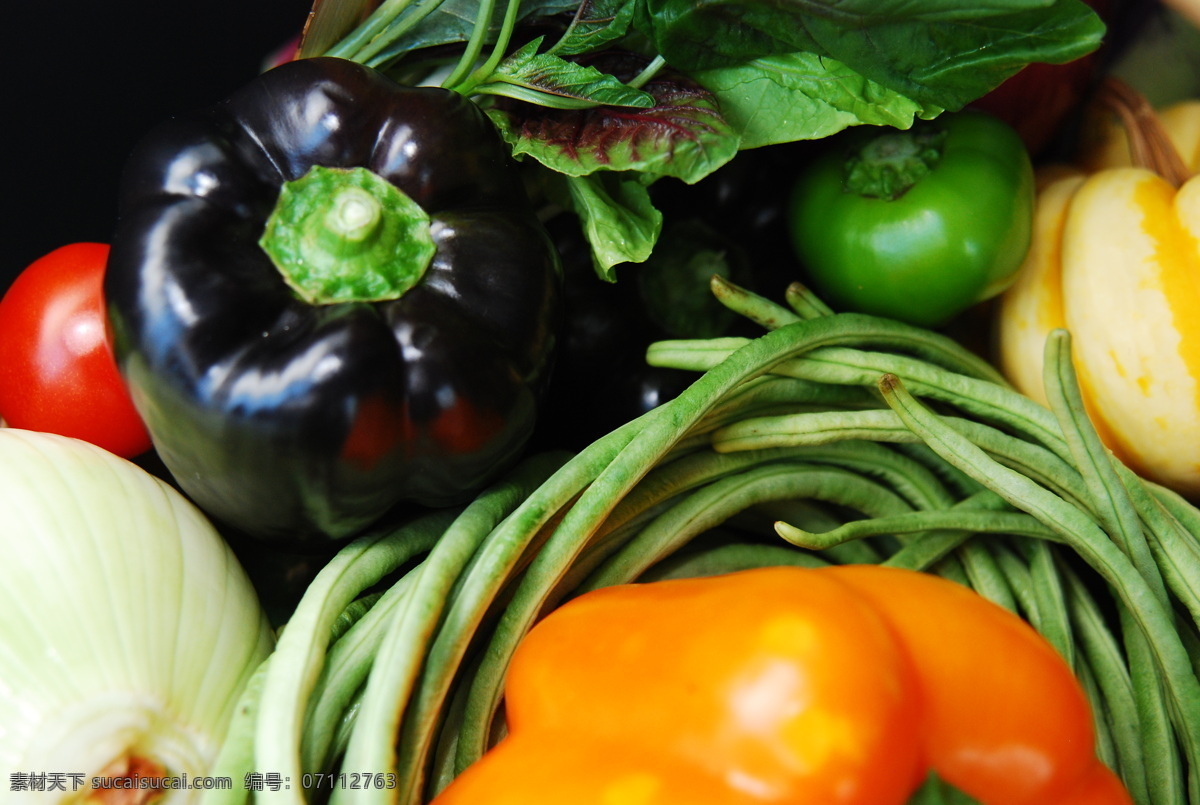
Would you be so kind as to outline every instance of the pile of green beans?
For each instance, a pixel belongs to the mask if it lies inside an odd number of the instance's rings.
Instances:
[[[424,803],[503,735],[503,677],[517,644],[540,616],[573,595],[608,585],[785,564],[876,563],[937,573],[969,586],[1032,623],[1071,664],[1092,702],[1100,757],[1120,773],[1136,803],[1200,803],[1200,512],[1177,494],[1135,476],[1103,447],[1084,413],[1064,331],[1053,334],[1047,344],[1047,409],[1016,393],[988,363],[947,337],[888,320],[831,311],[799,285],[788,288],[786,308],[718,279],[712,289],[725,305],[767,328],[760,338],[657,343],[647,353],[650,363],[704,372],[678,398],[615,430],[578,453],[535,455],[464,508],[427,514],[403,525],[363,536],[342,550],[314,580],[244,695],[214,771],[240,781],[247,772],[271,772],[276,782],[252,793],[256,802],[355,805]],[[244,804],[250,795],[235,784],[234,791],[210,792],[204,805]],[[361,775],[356,788],[335,775]]]

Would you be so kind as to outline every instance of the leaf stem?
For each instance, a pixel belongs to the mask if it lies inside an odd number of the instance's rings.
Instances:
[[[441,86],[464,95],[469,94],[469,89],[458,86],[476,64],[486,40],[495,8],[495,0],[482,0],[476,14],[474,27],[463,52],[457,64],[450,74],[441,82]]]
[[[666,65],[665,59],[660,55],[656,55],[652,61],[633,79],[626,84],[636,89],[640,89],[647,83],[656,76],[659,71]]]
[[[418,27],[422,21],[443,4],[444,0],[420,0],[402,19],[394,23],[388,28],[386,40],[382,40],[375,46],[371,47],[362,59],[364,63],[379,70],[404,54],[404,50],[396,45],[408,32]]]
[[[484,83],[493,74],[505,55],[515,27],[520,6],[520,0],[508,0],[503,20],[491,53],[486,61],[476,69],[464,80],[460,80],[460,67],[465,71],[473,63],[483,45],[482,36],[478,37],[478,44],[469,63],[462,59],[451,76],[442,85],[465,96],[471,94],[478,85]],[[495,0],[484,0],[483,5],[487,7],[487,20],[490,21]],[[480,27],[478,21],[469,47],[476,42]]]
[[[413,0],[385,0],[366,20],[322,55],[338,57],[363,62],[363,53],[373,48],[378,50],[375,44],[381,37],[391,32],[392,24]],[[390,43],[390,37],[384,44]]]

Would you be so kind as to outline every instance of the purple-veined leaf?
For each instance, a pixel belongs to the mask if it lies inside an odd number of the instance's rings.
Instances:
[[[647,93],[624,84],[615,77],[590,66],[568,61],[550,53],[537,53],[543,38],[539,37],[506,58],[486,80],[473,89],[474,93],[506,96],[536,104],[562,109],[580,109],[600,105],[642,108],[653,106],[656,100]]]
[[[733,158],[739,147],[739,136],[722,115],[712,94],[693,82],[677,75],[661,74],[644,86],[655,103],[647,108],[624,108],[602,107],[580,110],[549,109],[520,103],[501,103],[488,112],[517,157],[528,156],[556,171],[570,176],[583,176],[599,171],[638,171],[648,178],[672,176],[692,184]]]

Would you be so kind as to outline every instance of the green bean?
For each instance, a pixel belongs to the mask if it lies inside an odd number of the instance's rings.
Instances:
[[[358,698],[382,631],[374,627],[395,607],[395,602],[406,594],[411,571],[391,584],[386,591],[373,592],[355,600],[339,617],[332,630],[332,643],[320,676],[314,687],[305,719],[301,745],[301,768],[307,772],[325,771],[331,767],[330,758],[338,753],[328,748],[338,735],[347,734],[356,714]]]
[[[628,445],[597,477],[565,514],[560,524],[533,559],[495,629],[480,674],[476,677],[478,692],[468,703],[463,736],[459,742],[457,763],[461,769],[481,755],[486,743],[487,727],[498,707],[498,683],[517,644],[539,613],[547,597],[612,508],[647,471],[718,402],[741,383],[768,372],[783,360],[826,346],[868,337],[886,338],[890,334],[915,329],[884,320],[847,314],[796,322],[743,344],[734,357],[711,368],[669,404],[651,412],[655,417],[642,428],[636,441]]]
[[[1118,764],[1112,733],[1108,720],[1103,712],[1104,702],[1095,674],[1086,658],[1081,656],[1078,662],[1076,675],[1083,689],[1092,713],[1093,730],[1095,737],[1095,752],[1098,759],[1112,770],[1117,770]]]
[[[378,591],[366,594],[355,600],[340,614],[331,627],[331,640],[334,645],[352,628],[370,612],[383,596],[383,592]]]
[[[1127,644],[1126,655],[1135,694],[1135,703],[1141,716],[1141,741],[1146,759],[1146,776],[1151,802],[1165,804],[1183,802],[1187,795],[1187,786],[1179,755],[1176,733],[1169,715],[1167,694],[1156,670],[1153,655],[1143,636],[1133,628],[1122,630]],[[1119,616],[1123,623],[1132,619],[1126,608],[1122,607]]]
[[[891,374],[903,377],[915,394],[950,404],[972,415],[993,423],[999,423],[1039,443],[1067,462],[1071,457],[1058,426],[1049,411],[1025,397],[998,385],[993,381],[954,372],[917,358],[888,353],[873,352],[832,346],[809,352],[800,357],[782,362],[772,370],[784,376],[837,384],[875,385],[880,375]]]
[[[792,459],[837,466],[882,479],[893,490],[918,508],[943,508],[953,504],[955,498],[934,473],[925,466],[906,456],[871,442],[847,439],[834,444],[799,445],[731,453],[727,457],[742,456],[746,466],[753,466],[775,460]],[[651,473],[638,487],[633,494],[639,494],[643,486],[650,483],[655,473]]]
[[[1117,592],[1145,634],[1166,685],[1170,704],[1191,768],[1200,771],[1200,687],[1170,616],[1148,584],[1129,559],[1087,515],[1058,496],[989,458],[982,450],[942,423],[907,393],[895,376],[888,375],[880,382],[881,391],[894,410],[939,453],[1003,496],[1012,504],[1033,514],[1060,534]],[[1193,801],[1200,801],[1200,786],[1192,786]]]
[[[831,546],[818,552],[821,557],[835,564],[878,564],[885,560],[885,554],[877,549],[866,540],[862,539]]]
[[[804,319],[810,319],[833,315],[833,310],[827,305],[809,289],[799,282],[792,282],[785,291],[785,300],[791,309]]]
[[[420,803],[486,750],[498,736],[502,681],[515,647],[537,618],[564,597],[611,584],[727,572],[764,565],[875,562],[939,573],[1023,614],[1073,665],[1093,704],[1100,756],[1117,764],[1138,804],[1182,801],[1186,791],[1177,745],[1187,758],[1193,805],[1200,802],[1200,543],[1200,512],[1112,460],[1083,416],[1063,334],[1051,336],[1047,358],[1050,411],[1013,392],[991,366],[946,337],[873,317],[834,313],[799,285],[786,292],[790,310],[718,278],[711,287],[725,306],[771,330],[760,338],[658,343],[647,352],[649,362],[707,370],[675,400],[615,430],[557,468],[499,499],[481,497],[456,519],[422,520],[405,537],[373,537],[347,547],[318,577],[279,641],[283,661],[260,669],[261,699],[250,689],[221,756],[224,768],[263,767],[293,777],[344,756],[345,767],[397,770],[400,791],[340,792],[334,801]],[[1061,556],[1060,543],[1071,547],[1114,591],[1127,661],[1086,586]],[[775,518],[778,532],[817,551],[750,541],[719,526],[763,525]],[[424,552],[429,554],[379,596],[360,597],[364,589]],[[267,791],[261,800],[297,802],[296,796]],[[913,393],[955,416],[935,415]],[[243,797],[205,805],[245,805]]]
[[[1191,537],[1190,541],[1194,544],[1200,531],[1200,511],[1181,497],[1178,493],[1156,484],[1145,482],[1154,495],[1171,515],[1175,517]]]
[[[542,454],[526,461],[502,481],[476,497],[446,529],[419,568],[412,573],[411,587],[395,609],[371,665],[358,717],[342,762],[348,768],[390,771],[396,768],[394,739],[427,651],[427,644],[439,623],[448,593],[466,565],[486,536],[566,459],[560,454]],[[398,774],[400,788],[396,793],[385,787],[335,788],[331,802],[390,802],[394,796],[411,796],[405,789],[412,777]]]
[[[638,533],[651,520],[673,504],[674,499],[704,485],[758,466],[785,461],[794,464],[802,455],[787,450],[724,455],[702,451],[662,462],[652,470],[618,503],[557,583],[555,589],[546,599],[546,605],[552,604],[579,585],[593,570]]]
[[[768,330],[774,330],[781,326],[802,320],[796,313],[733,283],[714,273],[710,280],[710,289],[718,301],[727,308],[737,313]]]
[[[1187,652],[1190,658],[1194,669],[1198,676],[1200,676],[1200,634],[1192,624],[1187,621],[1181,616],[1177,620],[1177,627],[1183,640]]]
[[[887,566],[912,570],[926,570],[952,554],[964,543],[974,536],[972,532],[961,530],[931,530],[920,534],[906,544],[880,564]]]
[[[1139,502],[1139,510],[1149,527],[1152,551],[1170,589],[1190,614],[1194,625],[1200,629],[1200,542],[1195,535],[1200,535],[1200,516],[1194,508],[1173,491],[1148,483],[1144,484],[1129,484]]]
[[[735,512],[763,499],[807,498],[828,501],[878,516],[911,508],[904,500],[880,485],[853,473],[842,470],[789,464],[770,464],[717,481],[689,495],[661,514],[595,572],[580,588],[580,592],[632,581],[654,563],[677,549],[695,535],[722,523]]]
[[[834,529],[847,520],[843,513],[831,510],[829,506],[812,500],[788,500],[786,501],[764,501],[731,518],[731,524],[745,523],[743,530],[758,534],[773,534],[773,525],[775,521],[782,519],[792,523],[798,523],[809,530],[821,531]]]
[[[957,554],[972,588],[986,599],[1012,612],[1017,613],[1016,598],[1006,576],[987,547],[978,541],[970,541],[958,549]]]
[[[794,461],[802,457],[795,451],[767,451],[729,455],[724,455],[708,451],[701,451],[680,458],[662,462],[649,472],[619,501],[605,521],[601,532],[618,528],[654,506],[722,478],[740,473],[752,468],[782,461]]]
[[[341,757],[349,743],[361,707],[363,688],[361,687],[354,691],[338,721],[331,730],[330,747],[330,755],[335,758]]]
[[[1146,765],[1141,739],[1141,729],[1133,686],[1120,647],[1108,628],[1104,617],[1086,586],[1072,570],[1064,573],[1065,590],[1069,611],[1081,654],[1086,657],[1095,675],[1097,684],[1103,696],[1103,708],[1101,712],[1108,719],[1118,763],[1116,767],[1135,802],[1144,805],[1151,801],[1146,780]]]
[[[387,621],[403,603],[411,590],[412,571],[390,585],[374,606],[329,648],[325,663],[314,689],[304,721],[305,725],[301,748],[302,769],[307,772],[318,772],[327,769],[332,761],[331,747],[338,724],[342,722],[353,698],[359,695],[382,642]]]
[[[882,347],[915,355],[936,365],[974,377],[985,379],[1005,387],[1010,387],[1006,378],[990,363],[964,347],[956,340],[924,329],[903,325],[882,341],[864,340],[860,346]],[[802,284],[794,282],[785,290],[785,299],[791,312],[722,278],[714,276],[711,286],[715,296],[728,308],[769,330],[800,319],[806,320],[834,315],[833,311]]]
[[[432,748],[433,755],[429,778],[425,786],[425,800],[432,799],[453,780],[456,773],[455,766],[456,748],[461,727],[470,680],[478,666],[478,660],[473,660],[465,670],[462,681],[457,682],[449,696],[449,701],[441,720],[440,731],[436,737],[436,745]]]
[[[679,552],[653,566],[639,577],[637,581],[646,582],[685,578],[694,578],[718,575],[749,569],[778,566],[792,566],[810,568],[824,567],[829,564],[815,555],[784,546],[752,543],[726,543],[705,550],[690,553]]]
[[[915,508],[926,509],[949,508],[957,500],[935,474],[922,464],[903,454],[869,441],[853,441],[847,440],[834,445],[806,447],[798,455],[811,462],[834,465],[880,479]]]
[[[800,410],[818,411],[845,409],[879,408],[883,405],[874,391],[862,387],[838,386],[773,375],[765,375],[750,380],[733,389],[710,409],[692,432],[709,432],[751,416],[763,416]]]
[[[933,568],[933,572],[937,575],[957,583],[966,588],[970,588],[970,582],[966,572],[956,554],[950,554],[939,561]]]
[[[961,498],[969,497],[986,490],[980,484],[957,468],[945,461],[921,441],[898,441],[893,443],[893,449],[907,455],[925,466],[942,480],[944,484]]]
[[[263,686],[272,657],[268,656],[252,673],[240,694],[216,758],[212,764],[210,774],[215,777],[226,777],[232,780],[243,781],[246,773],[255,771],[254,740]],[[225,790],[217,789],[205,791],[201,796],[201,805],[244,805],[249,799],[249,791],[244,785],[236,784]]]
[[[781,450],[731,455],[721,455],[706,450],[662,462],[637,483],[635,487],[620,500],[558,582],[554,591],[547,597],[546,604],[552,603],[580,584],[598,565],[635,535],[651,520],[671,505],[674,499],[706,484],[753,468],[781,462],[793,465],[809,456],[800,451]]]
[[[645,357],[646,363],[651,366],[701,372],[706,372],[723,363],[739,350],[749,345],[753,339],[742,337],[720,337],[708,339],[668,339],[652,343],[648,346]]]
[[[339,551],[310,584],[281,635],[268,668],[261,699],[255,739],[255,761],[261,769],[268,769],[294,781],[301,781],[302,769],[300,756],[303,715],[324,662],[333,624],[341,614],[363,591],[412,558],[429,550],[456,514],[452,511],[441,511],[424,516],[396,530],[387,530],[359,538]],[[291,788],[269,789],[255,793],[262,801],[303,803],[299,785]]]
[[[918,441],[917,437],[906,428],[896,414],[888,409],[848,411],[842,410],[793,413],[784,415],[746,418],[715,430],[712,435],[712,447],[719,452],[736,452],[827,444],[848,440],[901,442],[907,440]]]
[[[898,551],[881,564],[888,566],[916,570],[924,570],[947,556],[962,544],[972,537],[974,532],[960,529],[941,530],[935,529],[920,533],[909,541]],[[998,495],[988,490],[983,490],[967,497],[954,504],[957,509],[964,511],[970,510],[999,511],[1009,509],[1008,505]]]
[[[947,510],[919,511],[850,521],[829,532],[814,534],[785,523],[777,523],[776,530],[784,540],[796,546],[811,550],[821,550],[853,540],[885,534],[909,534],[935,530],[948,530],[983,533],[1017,534],[1047,539],[1056,538],[1056,533],[1035,518],[1023,512],[1005,511],[984,511],[972,510],[959,504]]]
[[[1086,483],[1099,522],[1116,544],[1130,559],[1164,607],[1169,606],[1165,585],[1142,528],[1142,521],[1106,450],[1085,413],[1082,398],[1070,357],[1070,337],[1064,329],[1051,332],[1046,342],[1044,383],[1051,408],[1060,422],[1072,453]],[[1129,665],[1142,726],[1142,742],[1150,762],[1147,777],[1151,802],[1169,803],[1182,801],[1185,795],[1181,769],[1178,764],[1174,734],[1167,714],[1162,687],[1146,636],[1132,626],[1129,608],[1121,607],[1120,614]]]
[[[904,446],[921,440],[908,428],[893,410],[839,411],[750,418],[717,430],[712,435],[714,449],[724,453],[745,449],[763,449],[825,444],[846,439],[887,442]],[[942,421],[988,452],[990,456],[1060,494],[1077,505],[1087,505],[1088,492],[1078,470],[1051,451],[982,423],[959,417],[945,416]],[[979,486],[971,480],[973,487],[957,481],[960,492],[967,494]],[[943,475],[952,482],[953,475],[943,470]]]
[[[812,500],[762,501],[751,508],[734,516],[730,522],[756,520],[750,530],[762,534],[774,534],[774,522],[784,520],[790,523],[801,523],[810,530],[831,530],[846,522],[844,512],[831,510],[829,506]],[[819,552],[819,559],[834,564],[877,564],[883,562],[887,555],[866,540],[858,540],[830,547]]]
[[[626,424],[590,445],[566,463],[522,502],[513,513],[489,533],[450,593],[444,618],[428,649],[424,668],[401,724],[397,766],[408,787],[416,792],[422,786],[426,759],[434,744],[440,711],[469,646],[501,588],[511,580],[538,533],[557,515],[565,504],[579,494],[619,451],[637,437],[646,422],[661,414],[656,409]]]
[[[893,321],[860,314],[842,313],[820,318],[841,323],[842,337],[826,348],[859,352],[861,348],[897,350],[885,354],[896,360],[911,360],[917,365],[934,368],[984,382],[1002,389],[1012,389],[1007,381],[993,366],[952,339],[930,331]],[[722,362],[731,354],[748,343],[748,339],[737,337],[724,337],[712,339],[666,340],[650,344],[645,358],[650,365],[700,371],[706,371]],[[843,360],[853,365],[855,360],[839,352],[823,356],[822,360]],[[821,319],[807,319],[778,329],[819,321]],[[795,369],[780,372],[800,378],[804,375],[792,374]],[[1013,391],[1014,399],[1023,399]]]
[[[1013,593],[1020,614],[1036,629],[1041,632],[1042,615],[1039,609],[1039,602],[1030,568],[1027,562],[1006,541],[991,540],[987,546],[998,566],[1004,574]]]
[[[1073,669],[1076,665],[1075,645],[1064,595],[1063,585],[1054,551],[1046,541],[1032,540],[1022,543],[1027,555],[1039,619],[1038,629]]]
[[[1130,558],[1165,606],[1167,602],[1166,590],[1142,529],[1139,515],[1113,464],[1113,460],[1087,417],[1077,379],[1070,359],[1070,338],[1066,330],[1052,331],[1046,341],[1044,383],[1050,406],[1062,429],[1075,463],[1086,485],[1098,521],[1117,544]]]

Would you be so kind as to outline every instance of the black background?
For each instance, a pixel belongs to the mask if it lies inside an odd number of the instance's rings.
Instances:
[[[31,261],[61,245],[81,241],[109,242],[115,219],[115,195],[121,168],[132,146],[149,128],[171,115],[217,102],[258,73],[269,55],[301,31],[313,0],[115,0],[43,0],[35,3],[6,3],[0,105],[3,109],[5,202],[0,291]]]

